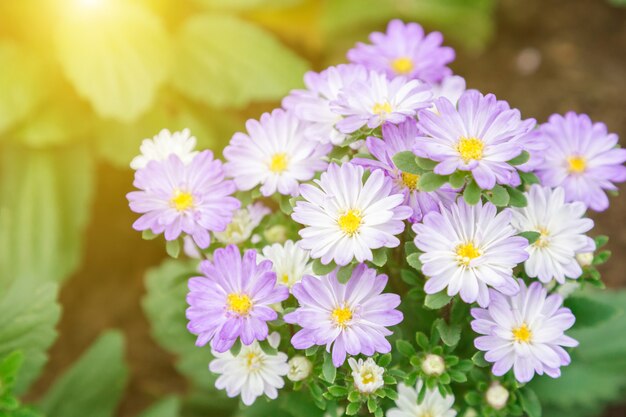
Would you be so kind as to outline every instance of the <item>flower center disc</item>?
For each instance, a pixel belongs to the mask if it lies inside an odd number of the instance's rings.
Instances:
[[[407,188],[412,191],[417,190],[417,188],[420,177],[420,175],[403,172],[401,174],[401,181],[403,185]]]
[[[249,313],[252,308],[252,301],[248,295],[232,293],[227,296],[227,306],[228,310],[241,316],[245,316],[249,314]]]
[[[367,384],[371,383],[375,381],[375,377],[374,374],[371,369],[365,369],[361,374],[361,379],[363,384]]]
[[[358,232],[359,229],[362,222],[362,218],[361,214],[359,210],[352,209],[347,211],[347,212],[338,218],[338,224],[341,230],[348,235],[351,236]]]
[[[392,111],[391,105],[387,102],[383,102],[385,103],[377,103],[373,105],[372,112],[375,114],[381,116],[391,113]]]
[[[579,174],[585,171],[587,166],[586,160],[584,157],[580,156],[572,156],[567,158],[568,165],[568,169],[570,173]]]
[[[337,326],[344,328],[346,327],[348,322],[352,319],[352,312],[349,308],[344,306],[345,307],[338,307],[334,309],[331,315],[332,320],[336,323]]]
[[[281,173],[286,170],[288,163],[287,155],[284,153],[278,153],[273,155],[271,160],[269,164],[269,168],[271,172],[277,173]]]
[[[462,136],[456,146],[456,148],[464,162],[466,163],[472,160],[480,160],[483,156],[484,144],[482,140],[474,137],[467,138]]]
[[[480,251],[471,243],[461,244],[456,247],[457,260],[460,264],[465,266],[469,266],[471,260],[476,258],[481,255]]]
[[[527,327],[526,322],[519,327],[516,328],[512,330],[514,340],[517,342],[522,343],[529,343],[532,337],[532,331]]]
[[[176,191],[173,198],[171,199],[171,203],[174,208],[180,212],[184,211],[193,206],[194,200],[192,194],[187,192]]]
[[[399,57],[391,61],[391,67],[395,73],[403,75],[408,74],[414,69],[414,65],[411,59],[407,57]]]

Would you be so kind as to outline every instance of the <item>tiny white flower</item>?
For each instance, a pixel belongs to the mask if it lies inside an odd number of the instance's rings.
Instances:
[[[368,358],[365,362],[361,359],[356,360],[353,358],[349,358],[348,362],[351,368],[355,386],[358,391],[365,394],[373,393],[384,385],[383,376],[384,372],[384,368],[378,366],[372,358]]]
[[[576,259],[578,263],[581,267],[591,266],[594,258],[594,253],[592,252],[583,252],[585,253],[580,253],[576,254]]]
[[[262,350],[256,340],[250,346],[243,345],[239,353],[234,357],[230,351],[223,353],[212,352],[216,358],[208,364],[210,371],[220,375],[216,381],[216,388],[226,390],[227,395],[232,398],[240,395],[244,404],[250,406],[260,395],[265,395],[271,399],[277,398],[278,390],[284,386],[283,376],[287,375],[289,371],[286,354],[282,352],[272,355],[268,355]],[[269,342],[274,349],[278,347],[280,337],[276,332],[267,337]]]
[[[130,163],[130,167],[135,170],[143,168],[151,161],[161,161],[166,159],[169,155],[173,154],[177,155],[184,164],[188,164],[198,152],[194,150],[196,143],[196,138],[190,134],[189,128],[182,131],[171,133],[168,129],[163,129],[151,139],[144,139],[140,147],[141,154],[135,157]]]
[[[272,245],[264,247],[262,251],[263,258],[271,260],[273,264],[272,270],[277,274],[277,284],[286,286],[290,288],[296,283],[301,281],[303,275],[313,275],[312,263],[309,256],[309,252],[302,249],[292,241],[289,240],[282,245],[276,243]]]
[[[427,354],[424,359],[421,366],[423,372],[428,375],[434,375],[432,376],[441,375],[446,369],[444,360],[441,356],[434,354]]]
[[[260,223],[265,216],[271,212],[267,207],[260,203],[255,203],[244,208],[237,210],[233,216],[231,223],[229,223],[225,231],[221,232],[214,232],[215,238],[220,242],[226,244],[239,244],[248,240],[251,236],[253,231]]]
[[[500,384],[494,381],[487,390],[485,395],[487,403],[494,409],[499,410],[505,407],[508,401],[509,397],[509,391]]]
[[[442,396],[438,389],[427,389],[426,394],[422,402],[418,404],[418,395],[422,388],[423,381],[418,380],[415,388],[409,387],[402,383],[398,384],[398,391],[399,397],[395,402],[397,408],[393,408],[387,411],[386,417],[455,417],[458,413],[453,409],[454,399],[453,395]]]
[[[301,381],[307,378],[311,374],[312,368],[312,364],[307,358],[303,356],[298,355],[291,358],[288,363],[289,369],[287,376],[288,379],[294,382]]]

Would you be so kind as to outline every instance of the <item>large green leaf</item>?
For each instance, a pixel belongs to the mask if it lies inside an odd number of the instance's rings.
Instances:
[[[0,357],[1,357],[19,349],[24,355],[24,362],[18,376],[15,386],[15,393],[23,393],[39,374],[47,359],[47,351],[56,338],[57,334],[55,328],[60,316],[60,307],[57,302],[57,284],[44,282],[25,276],[13,281],[11,286],[5,291],[0,292]]]
[[[73,272],[79,263],[82,246],[82,233],[88,219],[93,183],[93,162],[87,147],[73,147],[75,148],[44,151],[30,151],[14,148],[4,148],[0,157],[0,231],[0,289],[7,286],[15,277],[29,276],[42,281],[48,280],[60,281]]]
[[[175,87],[188,96],[217,107],[242,107],[254,100],[276,100],[285,95],[289,90],[302,84],[302,77],[307,68],[306,62],[282,44],[272,35],[264,30],[234,16],[214,14],[192,16],[183,26],[177,37],[177,55],[173,80]]]
[[[140,414],[139,417],[178,417],[180,413],[180,398],[173,396],[169,396],[159,401]]]
[[[128,375],[128,370],[124,362],[124,340],[122,334],[116,331],[109,331],[101,336],[54,384],[40,403],[40,407],[47,417],[112,417],[125,387]]]
[[[171,50],[168,36],[161,21],[148,10],[137,4],[124,1],[107,1],[105,2],[74,2],[63,17],[56,23],[56,37],[57,55],[66,76],[80,95],[89,101],[100,116],[113,118],[124,121],[131,121],[148,109],[158,88],[165,80],[169,74]]]

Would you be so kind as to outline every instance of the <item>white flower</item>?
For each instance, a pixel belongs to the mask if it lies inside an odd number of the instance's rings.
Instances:
[[[444,360],[441,356],[434,354],[427,354],[422,363],[421,367],[423,372],[428,375],[441,375],[445,370],[445,364]]]
[[[433,390],[427,388],[426,394],[422,402],[418,404],[418,394],[422,388],[423,382],[419,379],[415,388],[411,388],[402,383],[398,384],[398,391],[399,397],[396,401],[397,408],[393,408],[387,411],[386,417],[455,417],[457,413],[452,407],[454,403],[454,396],[450,395],[443,397],[437,389]]]
[[[499,410],[505,407],[508,401],[509,397],[509,391],[497,382],[493,382],[487,390],[485,397],[488,404],[494,409]]]
[[[220,242],[226,244],[239,244],[248,240],[251,236],[254,230],[265,216],[271,212],[267,207],[260,203],[255,203],[244,208],[237,210],[233,216],[231,223],[229,223],[225,231],[221,232],[214,232],[215,238]]]
[[[357,361],[353,358],[349,358],[348,361],[352,371],[352,376],[354,380],[354,384],[358,391],[365,394],[373,393],[384,385],[383,376],[384,372],[384,368],[378,366],[372,358],[367,358],[367,360],[359,359]]]
[[[263,236],[265,240],[271,243],[284,243],[287,239],[287,235],[288,231],[285,225],[277,224],[268,228],[263,232]]]
[[[188,164],[198,152],[194,150],[196,143],[196,138],[190,135],[189,129],[184,129],[183,131],[171,133],[168,129],[163,129],[151,139],[144,139],[140,147],[141,154],[135,157],[130,163],[130,167],[135,170],[143,168],[151,161],[161,161],[166,159],[169,155],[174,154],[178,156],[184,164]]]
[[[512,225],[520,232],[527,231],[535,231],[540,233],[540,238],[526,249],[530,256],[525,263],[525,271],[531,277],[537,277],[542,283],[549,283],[553,278],[560,283],[564,283],[566,277],[574,279],[579,278],[583,271],[576,258],[576,254],[593,251],[595,247],[594,240],[583,234],[593,228],[593,220],[583,217],[586,210],[585,204],[581,202],[566,203],[564,191],[561,187],[553,189],[534,184],[526,194],[528,202],[526,207],[513,209]]]
[[[290,288],[302,279],[303,275],[313,275],[312,263],[310,261],[309,252],[300,248],[289,239],[284,245],[276,244],[264,247],[262,251],[263,257],[272,261],[273,265],[272,269],[277,274],[277,284],[286,286]]]
[[[225,389],[227,394],[230,398],[240,395],[244,404],[249,406],[260,396],[264,394],[271,399],[277,398],[278,390],[284,386],[283,378],[289,371],[286,354],[282,352],[272,355],[265,354],[256,340],[250,346],[243,345],[239,353],[234,357],[230,351],[223,353],[212,352],[216,358],[210,362],[209,367],[210,371],[219,374],[215,386],[219,389]],[[269,343],[274,349],[278,347],[280,336],[276,333],[272,333],[268,338]]]
[[[223,154],[228,161],[224,166],[227,175],[233,178],[239,190],[247,191],[261,184],[260,192],[266,197],[278,192],[284,195],[297,195],[299,183],[313,178],[316,172],[325,170],[327,163],[324,159],[333,146],[329,144],[324,145],[308,139],[304,134],[302,123],[293,114],[278,108],[271,113],[264,113],[259,121],[251,119],[246,122],[247,134],[238,132],[232,138],[230,143],[224,150]]]
[[[294,382],[301,381],[307,378],[311,374],[312,368],[312,364],[306,357],[298,355],[291,358],[288,363],[289,367],[289,371],[287,375],[288,379]]]
[[[435,84],[431,84],[433,95],[433,99],[436,99],[440,97],[445,97],[455,106],[463,93],[466,91],[466,82],[463,77],[456,75],[452,75],[445,78],[439,83]],[[438,110],[434,104],[428,109],[435,112]]]

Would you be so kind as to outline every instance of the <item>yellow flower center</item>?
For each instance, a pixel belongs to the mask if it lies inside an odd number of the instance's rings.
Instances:
[[[391,113],[392,111],[391,105],[387,102],[383,102],[385,103],[375,103],[372,109],[372,112],[380,116]]]
[[[579,174],[585,171],[587,166],[587,163],[585,158],[581,156],[571,156],[567,158],[568,165],[568,169],[570,173]]]
[[[375,381],[375,376],[371,369],[365,369],[361,374],[361,380],[363,384],[367,384],[372,383]]]
[[[187,192],[176,191],[170,202],[173,207],[180,212],[184,211],[193,206],[194,200],[192,194]]]
[[[278,153],[273,155],[271,160],[269,164],[269,168],[271,172],[277,173],[281,173],[287,169],[288,161],[286,153]]]
[[[285,274],[282,275],[281,279],[284,284],[288,284],[289,282],[289,275],[285,273]]]
[[[351,236],[358,232],[359,229],[362,222],[362,218],[360,210],[351,209],[341,216],[340,216],[338,220],[338,224],[341,230],[348,235]]]
[[[421,413],[419,417],[434,417],[434,416],[430,410],[427,410]]]
[[[348,322],[352,319],[352,311],[348,307],[344,306],[335,308],[332,312],[331,317],[337,326],[344,328],[346,327]]]
[[[540,234],[539,238],[533,243],[533,246],[540,248],[544,248],[548,246],[549,244],[549,231],[544,227],[539,226],[537,230]]]
[[[261,368],[263,364],[263,359],[260,355],[253,351],[249,351],[245,356],[245,360],[246,366],[248,370],[253,371],[257,370]]]
[[[466,163],[472,160],[480,160],[483,156],[484,144],[482,140],[475,137],[461,137],[459,141],[456,146],[456,148],[464,162]]]
[[[524,322],[521,326],[516,328],[512,330],[513,337],[516,342],[525,343],[529,343],[532,337],[532,332],[527,326]]]
[[[410,190],[412,191],[417,189],[420,176],[416,174],[414,174],[402,172],[401,175],[401,180],[402,184]]]
[[[227,306],[228,310],[241,316],[245,316],[248,315],[253,306],[252,301],[248,295],[232,293],[227,296]]]
[[[406,57],[398,57],[391,62],[391,67],[395,73],[404,75],[409,73],[413,70],[414,66],[413,62],[410,58]]]
[[[457,260],[460,265],[469,266],[471,260],[476,258],[480,256],[481,254],[478,248],[477,248],[471,243],[461,244],[456,247]]]

